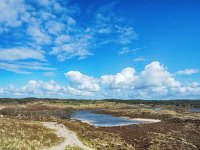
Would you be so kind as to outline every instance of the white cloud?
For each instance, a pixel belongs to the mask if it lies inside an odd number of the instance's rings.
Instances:
[[[70,71],[66,73],[65,74],[66,78],[67,78],[72,86],[77,86],[78,88],[79,89],[87,91],[96,92],[100,90],[100,87],[98,83],[98,80],[92,77],[85,75],[84,75],[81,73],[77,71]]]
[[[67,17],[67,24],[71,26],[71,25],[75,25],[76,23],[76,21],[71,17]]]
[[[57,34],[61,33],[61,32],[64,28],[64,24],[56,21],[51,21],[53,20],[49,21],[45,24],[45,26],[47,31],[52,34]]]
[[[180,75],[190,75],[199,73],[199,70],[197,69],[184,69],[186,70],[177,71],[177,74]]]
[[[56,44],[58,45],[62,45],[64,43],[69,43],[71,40],[71,36],[67,35],[61,35],[57,37],[55,41]]]
[[[38,81],[34,80],[30,80],[27,84],[23,86],[20,90],[21,93],[27,93],[27,95],[39,95],[37,96],[52,95],[56,94],[58,95],[63,94],[63,93],[65,89],[57,83],[56,82],[52,80],[48,82]]]
[[[77,71],[68,71],[65,75],[70,85],[62,86],[56,82],[52,80],[47,82],[34,80],[30,80],[28,83],[21,87],[17,88],[11,85],[6,88],[0,88],[0,95],[15,96],[31,96],[46,97],[81,98],[114,98],[133,99],[139,98],[148,99],[152,99],[189,98],[198,98],[200,95],[200,82],[189,82],[185,84],[182,84],[174,78],[170,72],[168,72],[166,67],[155,61],[145,66],[144,70],[140,73],[136,73],[135,69],[130,67],[125,68],[120,72],[116,74],[112,75],[103,75],[99,78],[95,78],[81,73]]]
[[[178,88],[180,85],[180,83],[173,78],[171,74],[167,71],[165,67],[158,62],[157,61],[150,63],[151,64],[145,66],[145,68],[141,73],[138,83],[137,88],[147,88],[156,87],[160,87],[164,86],[170,88]]]
[[[80,96],[89,97],[94,96],[94,93],[90,91],[86,91],[78,89],[71,87],[67,87],[67,91],[69,95],[73,97],[73,96],[77,96],[75,97]]]
[[[22,62],[18,61],[16,62],[0,62],[0,69],[1,69],[17,73],[24,74],[28,74],[33,73],[31,72],[35,70],[50,71],[54,71],[57,69],[49,67],[48,64],[44,63],[34,62]]]
[[[55,72],[44,72],[43,75],[48,77],[52,77],[56,75]]]
[[[0,9],[0,24],[3,24],[5,28],[10,27],[16,27],[21,25],[22,24],[22,20],[21,19],[22,15],[26,13],[25,7],[24,7],[25,5],[23,1],[24,0],[3,0],[2,2],[1,0]]]
[[[118,53],[118,55],[122,55],[130,53],[134,53],[140,50],[140,48],[131,49],[128,47],[123,47],[122,50],[121,49]]]
[[[115,88],[119,89],[126,88],[132,88],[133,85],[134,87],[134,82],[136,81],[138,77],[135,75],[136,73],[134,68],[133,68],[128,67],[124,69],[119,73],[118,73],[115,75],[105,75],[101,76],[101,83],[104,85],[109,86],[107,87],[112,88],[116,89]]]
[[[46,61],[43,51],[39,50],[33,50],[29,48],[21,47],[17,48],[3,49],[0,49],[0,60],[3,61],[14,61],[19,60],[32,59],[42,61]]]
[[[51,39],[51,37],[42,29],[40,29],[40,27],[36,25],[31,26],[33,25],[29,26],[28,31],[27,29],[27,33],[31,35],[33,40],[34,41],[38,44],[46,44],[50,43]]]
[[[46,0],[34,1],[30,3],[23,0],[7,0],[0,3],[0,33],[6,32],[14,27],[19,27],[14,31],[15,35],[19,34],[21,38],[20,41],[12,41],[12,45],[16,45],[20,42],[21,43],[20,47],[24,47],[24,45],[31,46],[32,49],[37,48],[42,48],[48,52],[48,54],[56,56],[59,61],[63,61],[74,58],[82,59],[92,55],[91,50],[96,47],[102,44],[106,44],[113,43],[125,46],[130,43],[137,39],[137,35],[131,25],[124,20],[118,15],[111,13],[115,7],[117,3],[108,4],[94,11],[94,17],[88,22],[92,23],[81,25],[79,21],[75,20],[76,16],[79,12],[77,5],[71,4],[67,2],[62,6],[60,1],[52,0]],[[20,35],[24,34],[24,38]],[[16,48],[15,46],[12,48]]]
[[[138,58],[134,58],[133,61],[138,62],[145,62],[147,60],[143,57],[136,57]]]
[[[119,40],[121,44],[128,44],[132,42],[133,40],[137,40],[138,36],[137,34],[132,27],[124,27],[119,26],[117,27],[117,31],[120,35],[119,36]]]
[[[80,35],[77,37],[73,37],[73,38],[66,35],[66,36],[59,37],[59,39],[57,39],[57,43],[67,42],[67,40],[71,40],[68,43],[64,44],[60,44],[53,48],[51,52],[48,54],[52,55],[56,55],[58,60],[61,61],[65,61],[66,59],[70,59],[76,57],[80,59],[82,59],[90,55],[92,55],[88,50],[90,43],[89,43],[92,37],[90,34],[82,34],[84,35]]]
[[[56,98],[61,97],[66,98],[66,97],[70,98],[75,97],[84,97],[93,96],[94,94],[94,93],[89,91],[85,91],[71,87],[68,87],[62,86],[53,80],[48,81],[46,82],[39,80],[29,80],[26,84],[21,87],[15,87],[12,85],[10,85],[6,88],[4,88],[0,89],[0,94],[1,96],[12,97],[50,97],[54,97]]]

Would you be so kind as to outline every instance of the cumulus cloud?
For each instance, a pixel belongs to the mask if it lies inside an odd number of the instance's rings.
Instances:
[[[46,82],[39,80],[29,80],[26,84],[21,87],[15,87],[12,85],[10,85],[6,88],[4,88],[0,89],[0,94],[1,96],[10,97],[30,97],[28,96],[35,97],[53,97],[57,98],[59,97],[68,98],[86,97],[93,96],[93,92],[80,90],[69,86],[62,86],[58,83],[53,80],[48,81]]]
[[[65,89],[59,85],[59,84],[52,80],[48,82],[32,80],[30,80],[27,84],[20,89],[21,92],[23,93],[27,93],[27,95],[31,95],[30,94],[41,96],[46,95],[54,95],[54,94],[58,95],[63,94],[63,93]]]
[[[118,73],[115,75],[105,75],[101,76],[101,83],[104,85],[109,86],[107,87],[117,89],[128,88],[132,88],[130,87],[134,86],[134,82],[136,81],[138,77],[136,76],[136,72],[134,68],[128,67],[124,69],[119,73]]]
[[[103,75],[98,78],[93,77],[88,75],[85,75],[78,71],[70,71],[65,73],[66,81],[66,85],[62,86],[58,83],[52,80],[47,82],[34,80],[30,80],[27,84],[19,88],[16,88],[12,85],[6,88],[0,88],[0,95],[28,96],[49,97],[56,97],[91,98],[112,98],[135,99],[139,98],[144,99],[155,99],[186,98],[196,98],[200,96],[200,83],[196,82],[189,82],[185,84],[181,83],[175,79],[165,66],[156,61],[145,66],[144,70],[139,73],[136,73],[135,69],[131,67],[128,67],[113,75]]]
[[[98,80],[94,78],[83,74],[77,71],[70,71],[66,73],[65,74],[66,78],[67,78],[72,86],[76,86],[79,88],[77,89],[92,91],[96,92],[100,90],[100,87],[98,83]]]
[[[190,75],[199,73],[199,70],[197,69],[184,69],[186,70],[177,71],[177,74],[180,75]]]
[[[167,71],[165,67],[158,62],[156,61],[151,63],[150,64],[145,66],[145,68],[141,73],[138,83],[137,88],[141,88],[156,87],[165,86],[171,88],[175,88],[180,86],[180,83],[173,78],[171,74]]]

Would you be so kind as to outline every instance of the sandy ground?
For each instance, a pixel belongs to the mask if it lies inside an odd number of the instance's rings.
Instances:
[[[64,141],[61,143],[55,146],[45,149],[46,150],[65,150],[66,148],[66,146],[76,146],[81,148],[85,150],[94,150],[84,145],[78,138],[76,134],[76,133],[69,131],[63,124],[59,124],[55,122],[43,122],[43,125],[48,128],[55,129],[56,131],[57,136],[64,138]]]
[[[144,123],[152,123],[161,122],[161,120],[155,119],[151,119],[137,118],[133,118],[127,117],[128,119],[138,121],[144,121]]]
[[[5,107],[6,106],[1,106],[0,104],[0,110],[4,109]]]

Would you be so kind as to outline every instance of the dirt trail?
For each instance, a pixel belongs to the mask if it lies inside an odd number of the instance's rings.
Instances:
[[[84,145],[78,138],[76,134],[76,133],[69,131],[63,124],[59,124],[55,122],[43,122],[43,125],[48,128],[53,129],[57,130],[56,131],[57,136],[64,138],[64,141],[61,143],[55,146],[45,149],[46,150],[65,150],[66,148],[66,146],[76,146],[82,148],[84,150],[94,150]]]

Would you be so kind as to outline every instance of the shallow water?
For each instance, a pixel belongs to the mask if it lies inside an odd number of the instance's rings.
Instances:
[[[200,108],[190,108],[189,111],[192,112],[200,112]]]
[[[75,112],[71,119],[74,119],[89,123],[96,126],[103,127],[120,126],[125,125],[136,124],[140,124],[145,122],[146,121],[131,120],[127,118],[123,117],[113,117],[112,115],[102,114],[97,114],[91,113],[94,111],[88,110],[81,110],[76,112]]]
[[[162,109],[158,107],[152,107],[150,108],[144,108],[148,110],[153,110],[158,111]]]

